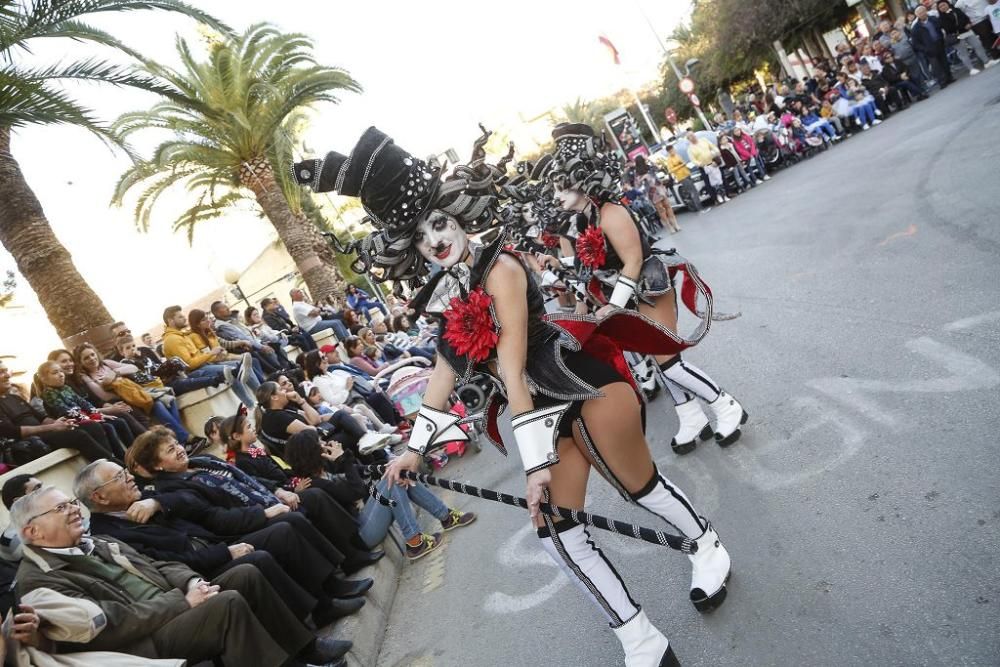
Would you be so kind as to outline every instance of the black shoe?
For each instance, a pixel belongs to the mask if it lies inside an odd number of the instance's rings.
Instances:
[[[352,598],[347,600],[335,599],[321,599],[312,613],[314,623],[318,628],[322,628],[331,623],[335,620],[356,613],[365,605],[366,601],[364,598]]]
[[[366,567],[375,563],[385,555],[384,551],[379,550],[368,553],[364,553],[345,561],[340,565],[346,575],[351,575]]]
[[[364,595],[373,585],[374,581],[371,577],[357,580],[348,580],[334,576],[330,576],[323,584],[324,591],[334,598],[349,598]]]
[[[327,637],[317,637],[311,646],[298,654],[298,659],[311,664],[326,664],[337,661],[341,658],[346,655],[353,645],[351,641],[339,640]]]

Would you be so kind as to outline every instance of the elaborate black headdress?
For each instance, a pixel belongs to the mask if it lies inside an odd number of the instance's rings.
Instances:
[[[590,126],[582,123],[561,123],[554,128],[552,135],[556,145],[551,167],[547,173],[548,180],[559,187],[580,190],[590,197],[600,201],[617,201],[621,196],[621,165],[619,160],[609,149],[603,137],[598,137]]]
[[[359,273],[380,270],[371,276],[378,280],[412,280],[427,273],[426,263],[411,242],[418,224],[433,211],[439,210],[455,218],[467,232],[476,233],[488,227],[495,219],[497,198],[493,181],[498,169],[485,163],[482,147],[488,134],[477,143],[477,149],[471,164],[457,166],[452,176],[445,180],[440,179],[444,168],[433,159],[425,161],[415,157],[394,143],[390,137],[373,126],[366,130],[349,156],[330,151],[324,159],[312,159],[296,163],[292,167],[293,176],[299,184],[309,186],[316,192],[334,191],[341,195],[359,197],[367,215],[365,220],[376,228],[376,232],[339,250],[358,255],[352,267]]]
[[[552,155],[544,155],[535,163],[524,161],[517,163],[515,170],[517,174],[506,182],[501,191],[506,200],[500,213],[500,218],[516,238],[530,227],[536,226],[541,230],[556,234],[567,214],[554,199],[551,185],[543,179],[552,162]]]

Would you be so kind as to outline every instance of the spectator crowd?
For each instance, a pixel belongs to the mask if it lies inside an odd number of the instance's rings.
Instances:
[[[53,351],[38,368],[28,388],[15,387],[9,369],[0,361],[0,429],[5,477],[1,495],[11,519],[0,540],[0,612],[6,620],[7,650],[28,664],[44,664],[55,653],[64,664],[151,665],[214,662],[230,665],[343,665],[352,643],[322,633],[333,621],[361,610],[374,579],[351,577],[383,557],[380,547],[394,523],[403,537],[405,558],[416,561],[441,546],[444,532],[469,525],[476,516],[449,507],[424,485],[392,486],[365,478],[362,465],[387,462],[411,428],[385,392],[388,372],[415,359],[432,358],[435,331],[422,320],[412,325],[399,306],[392,308],[352,286],[345,303],[311,304],[302,290],[291,290],[291,314],[273,297],[239,313],[221,301],[186,313],[178,305],[164,308],[162,341],[145,334],[137,339],[122,321],[112,326],[113,349],[99,350],[91,343]],[[197,436],[184,425],[177,398],[203,388],[232,389],[242,405],[236,413],[211,417]],[[87,461],[70,488],[57,488],[15,468],[60,448],[75,449]],[[439,532],[422,532],[415,508],[422,508],[441,525]]]
[[[715,114],[713,132],[687,132],[669,145],[667,156],[649,161],[639,155],[626,172],[626,199],[653,231],[661,226],[674,233],[681,230],[670,205],[670,192],[692,211],[702,212],[770,179],[769,172],[800,161],[848,137],[868,131],[894,115],[927,98],[934,89],[942,90],[955,81],[954,71],[965,70],[971,77],[997,64],[1000,53],[1000,0],[923,0],[914,11],[895,21],[882,20],[874,33],[837,44],[835,58],[814,61],[811,77],[777,83],[765,91],[755,84],[734,104],[730,115]]]

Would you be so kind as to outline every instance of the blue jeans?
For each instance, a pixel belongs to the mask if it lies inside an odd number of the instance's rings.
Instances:
[[[153,400],[152,414],[155,418],[173,431],[177,437],[179,442],[184,443],[190,439],[191,435],[184,427],[181,421],[176,401],[170,401],[169,408],[158,400]]]
[[[338,339],[342,341],[351,336],[341,320],[331,319],[329,320],[320,320],[308,333],[311,335],[316,334],[324,330],[333,329]]]
[[[385,306],[381,301],[375,300],[359,300],[353,309],[357,311],[364,316],[369,323],[371,322],[371,317],[368,311],[373,307],[377,308],[381,311],[385,318],[389,318],[390,316]]]
[[[387,493],[388,483],[384,479],[376,484],[378,492],[393,499],[396,503],[396,507],[388,508],[375,499],[369,499],[360,513],[358,519],[360,525],[359,532],[360,538],[371,550],[384,540],[394,519],[405,539],[409,540],[418,535],[420,530],[411,506],[411,502],[428,511],[439,520],[448,518],[449,508],[423,484],[417,483],[407,489],[401,486],[393,485],[391,491]]]
[[[174,392],[177,396],[203,388],[216,386],[224,382],[224,374],[220,367],[217,372],[202,372],[204,367],[187,374],[187,378],[178,378],[167,384]]]
[[[238,375],[240,365],[239,361],[231,360],[227,360],[203,366],[194,373],[206,371],[223,373],[223,366],[228,366],[233,370],[234,380],[231,388],[240,400],[248,407],[252,407],[256,405],[256,401],[254,395],[260,383],[254,373],[248,373],[246,377],[241,380]]]

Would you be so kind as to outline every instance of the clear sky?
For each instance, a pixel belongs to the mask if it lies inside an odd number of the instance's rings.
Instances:
[[[188,0],[207,9],[240,31],[255,22],[275,22],[282,30],[307,33],[315,41],[318,60],[347,69],[364,87],[364,93],[346,95],[341,105],[320,107],[305,139],[316,152],[349,151],[365,127],[376,124],[414,154],[431,154],[452,147],[466,155],[482,121],[489,127],[532,116],[580,97],[587,99],[617,91],[625,84],[655,80],[662,55],[658,41],[638,10],[643,10],[658,33],[665,36],[690,13],[690,0],[624,0],[620,2],[519,0],[491,3],[449,0],[428,2],[283,0]],[[200,228],[193,246],[169,228],[182,203],[166,199],[148,234],[136,232],[129,207],[115,209],[108,206],[113,186],[126,165],[125,159],[79,129],[48,127],[17,131],[12,148],[59,238],[69,248],[83,276],[102,298],[113,315],[140,330],[156,322],[165,304],[190,302],[221,283],[226,267],[244,268],[274,236],[269,225],[251,212],[233,214]],[[175,64],[174,35],[179,32],[197,43],[198,35],[191,22],[156,12],[142,12],[122,17],[105,17],[93,22],[159,61]],[[135,92],[88,86],[73,89],[105,119],[152,104],[153,98]],[[103,53],[62,43],[36,47],[33,58],[40,60]],[[25,322],[38,306],[23,279],[17,296]],[[43,317],[30,353],[58,342]],[[619,49],[623,65],[614,67],[597,38],[603,32]],[[13,268],[12,260],[0,250],[0,268]],[[5,330],[1,354],[16,344]]]

